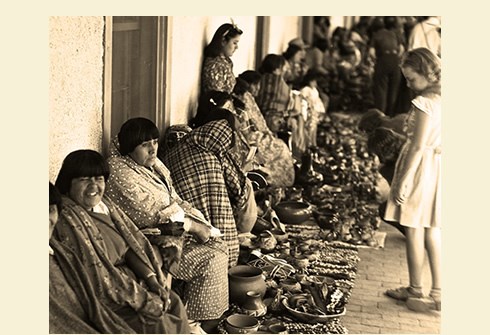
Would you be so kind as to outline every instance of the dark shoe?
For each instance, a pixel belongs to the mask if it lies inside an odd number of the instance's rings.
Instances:
[[[408,298],[423,298],[423,293],[414,291],[411,287],[398,287],[400,288],[392,289],[388,289],[384,294],[394,299],[403,301],[407,301]]]
[[[436,301],[432,296],[428,296],[428,297],[417,298],[413,297],[409,297],[406,302],[407,307],[411,310],[413,311],[420,312],[428,312],[429,310],[433,310],[440,311],[441,309],[441,301]]]

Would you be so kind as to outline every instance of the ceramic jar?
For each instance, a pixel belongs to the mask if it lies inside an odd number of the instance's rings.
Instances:
[[[267,307],[264,303],[263,301],[260,293],[256,291],[248,291],[246,294],[247,298],[243,304],[242,309],[244,313],[251,316],[258,317],[265,315],[267,311]]]
[[[235,303],[241,307],[247,299],[247,292],[254,291],[259,292],[262,299],[266,291],[266,284],[262,270],[256,267],[247,265],[239,265],[228,269],[229,289],[229,298],[230,302]]]
[[[273,234],[270,231],[266,230],[259,235],[259,239],[258,246],[261,248],[262,252],[266,252],[265,253],[274,251],[275,248],[277,244],[277,241]]]

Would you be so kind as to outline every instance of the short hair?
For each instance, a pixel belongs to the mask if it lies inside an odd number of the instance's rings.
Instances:
[[[235,37],[242,34],[244,32],[235,25],[235,24],[225,23],[220,26],[216,31],[210,43],[205,47],[204,52],[204,57],[218,57],[222,49],[222,42],[226,40],[226,42]]]
[[[304,49],[299,46],[294,44],[290,44],[286,50],[283,54],[283,57],[287,60],[289,60],[293,58],[296,54]]]
[[[393,29],[398,27],[398,22],[397,17],[393,16],[385,16],[383,19],[384,27],[389,30]]]
[[[248,91],[249,91],[250,84],[246,81],[243,79],[237,76],[235,85],[233,89],[233,93],[240,96],[244,94]]]
[[[286,63],[286,59],[281,55],[273,54],[269,54],[264,57],[259,69],[260,74],[273,73],[274,70],[282,68],[285,64]]]
[[[380,110],[375,108],[371,108],[373,109],[370,109],[362,115],[359,121],[358,125],[358,129],[366,133],[369,133],[373,131],[377,128],[382,124],[382,120],[385,116],[385,114]]]
[[[245,81],[250,85],[259,83],[261,79],[261,74],[257,71],[252,70],[248,70],[243,72],[237,77]]]
[[[318,80],[321,78],[321,74],[317,70],[311,69],[310,69],[304,76],[302,80],[302,87],[308,86],[311,81]]]
[[[107,183],[110,173],[109,167],[103,156],[94,150],[86,149],[74,151],[67,155],[64,159],[55,183],[55,185],[61,193],[65,195],[69,193],[71,187],[71,183],[73,179],[81,177],[94,177],[103,176]]]
[[[49,183],[49,206],[53,205],[57,205],[56,206],[59,214],[61,212],[62,200],[61,194],[60,193],[58,189],[50,182]]]
[[[329,47],[329,43],[328,39],[324,38],[317,38],[313,45],[323,52],[325,52]]]
[[[140,117],[132,118],[128,120],[122,125],[120,130],[118,134],[119,148],[121,155],[125,156],[132,152],[139,145],[146,141],[155,139],[159,139],[160,135],[159,131],[155,124],[151,120]]]
[[[409,67],[419,74],[423,76],[433,83],[438,83],[441,79],[441,62],[440,58],[429,49],[424,47],[420,47],[406,52],[402,58],[401,67]]]

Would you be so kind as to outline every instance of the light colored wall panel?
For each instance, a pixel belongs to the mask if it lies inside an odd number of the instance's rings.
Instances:
[[[102,129],[103,57],[103,43],[104,21],[103,17],[50,17],[49,22],[49,179],[54,182],[64,157],[70,152],[77,149],[92,149],[100,151],[102,146]]]

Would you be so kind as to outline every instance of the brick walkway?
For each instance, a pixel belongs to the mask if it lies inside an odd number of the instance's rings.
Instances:
[[[387,235],[384,249],[359,249],[360,260],[358,270],[358,274],[351,298],[347,306],[347,313],[342,319],[342,323],[348,330],[350,334],[435,334],[440,334],[440,323],[441,313],[434,311],[427,313],[418,313],[410,311],[402,302],[398,302],[384,295],[384,291],[389,288],[393,288],[404,285],[408,285],[408,275],[405,252],[405,239],[403,235],[390,225],[382,223],[379,231],[386,231]],[[426,294],[430,288],[430,271],[426,260],[424,276],[424,288]]]

